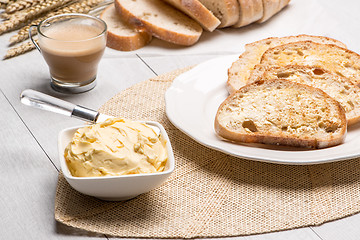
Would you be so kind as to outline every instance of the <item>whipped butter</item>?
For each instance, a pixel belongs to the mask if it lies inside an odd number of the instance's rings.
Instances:
[[[91,125],[78,129],[74,135],[72,140],[66,148],[64,154],[68,168],[73,176],[78,177],[113,176],[132,174],[149,173],[160,172],[164,170],[168,157],[166,146],[166,142],[150,127],[142,123],[120,118],[113,118],[101,123]]]

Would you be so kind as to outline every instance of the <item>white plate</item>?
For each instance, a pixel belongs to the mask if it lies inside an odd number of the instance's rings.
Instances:
[[[261,144],[237,144],[225,141],[218,138],[214,130],[214,121],[217,110],[219,106],[228,95],[226,88],[227,70],[238,57],[233,55],[210,60],[199,65],[187,72],[177,77],[165,94],[166,110],[167,116],[174,125],[190,137],[202,144],[211,148],[227,153],[231,155],[248,159],[274,163],[289,164],[314,164],[330,162],[352,158],[360,157],[360,124],[350,127],[344,143],[340,145],[323,149],[311,150]]]

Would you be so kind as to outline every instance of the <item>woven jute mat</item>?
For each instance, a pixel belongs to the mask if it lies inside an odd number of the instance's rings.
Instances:
[[[189,69],[189,68],[162,75],[138,84],[116,95],[101,107],[100,111],[107,114],[134,119],[159,121],[166,128],[173,148],[176,161],[176,170],[164,184],[150,192],[124,202],[108,202],[80,194],[70,187],[60,172],[59,176],[55,204],[55,216],[56,220],[70,226],[90,231],[123,237],[182,238],[236,236],[262,233],[316,225],[347,216],[360,211],[360,159],[355,159],[325,164],[305,166],[278,165],[247,160],[230,156],[208,148],[196,142],[173,126],[166,117],[164,98],[165,91],[171,84],[175,77]]]

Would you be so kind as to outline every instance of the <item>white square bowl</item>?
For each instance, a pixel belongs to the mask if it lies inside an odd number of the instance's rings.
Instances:
[[[165,130],[161,124],[156,122],[148,121],[145,124],[159,128],[162,136],[166,141],[166,145],[168,153],[168,159],[164,171],[162,172],[143,174],[138,174],[115,176],[91,177],[76,177],[72,176],[69,170],[64,157],[64,151],[66,147],[71,141],[76,130],[83,126],[68,128],[63,130],[59,133],[58,140],[58,152],[62,171],[64,176],[67,181],[73,188],[81,193],[104,200],[111,201],[118,201],[131,199],[143,193],[145,193],[161,185],[171,174],[174,170],[175,164],[174,156],[169,138]]]

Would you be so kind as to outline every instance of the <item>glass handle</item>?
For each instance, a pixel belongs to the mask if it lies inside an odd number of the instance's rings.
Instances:
[[[33,39],[32,33],[32,29],[35,27],[37,27],[37,25],[31,25],[29,29],[29,37],[35,46],[38,50],[40,53],[41,51],[41,50],[37,42],[35,42],[37,41]]]
[[[98,117],[99,113],[96,111],[77,105],[71,103],[34,90],[28,89],[21,92],[20,99],[22,103],[28,106],[60,114],[68,116],[95,123]]]

